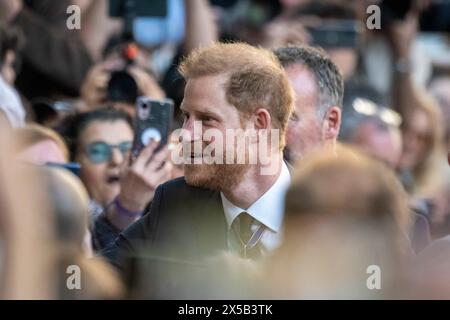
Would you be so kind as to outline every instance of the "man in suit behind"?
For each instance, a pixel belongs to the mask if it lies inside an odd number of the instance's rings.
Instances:
[[[261,257],[280,243],[284,194],[290,182],[290,175],[282,153],[287,123],[293,108],[293,92],[286,75],[273,53],[241,43],[216,43],[192,52],[182,63],[179,69],[186,81],[185,93],[181,107],[184,117],[181,139],[183,148],[185,176],[165,183],[157,189],[149,212],[120,235],[113,246],[105,250],[105,256],[116,266],[124,272],[124,257],[136,254],[186,265],[224,249],[230,249],[245,257]],[[120,205],[130,210],[143,208],[138,198]],[[213,153],[206,155],[206,149],[222,137],[226,137],[222,144],[217,143]],[[228,132],[238,132],[238,138],[252,131],[244,140],[228,139]],[[264,158],[256,156],[258,161],[251,161],[253,155],[261,155],[261,148],[267,152]]]

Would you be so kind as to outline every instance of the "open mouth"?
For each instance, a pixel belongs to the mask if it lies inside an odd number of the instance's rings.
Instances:
[[[107,178],[107,183],[110,184],[115,184],[120,182],[120,176],[118,175],[112,175]]]

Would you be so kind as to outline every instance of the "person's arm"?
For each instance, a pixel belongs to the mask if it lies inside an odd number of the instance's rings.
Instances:
[[[141,153],[130,167],[126,168],[121,181],[121,189],[120,193],[113,203],[107,207],[106,217],[110,223],[120,230],[123,230],[140,218],[144,210],[153,199],[157,187],[161,184],[170,179],[171,175],[172,164],[168,161],[169,151],[167,146],[153,154],[158,144],[152,141]]]
[[[187,53],[196,48],[218,40],[218,32],[216,23],[208,1],[204,0],[185,0],[186,21],[185,26],[185,38],[183,47],[183,51]]]
[[[122,19],[116,18],[112,18],[108,16],[108,7],[109,3],[108,0],[94,0],[83,15],[81,33],[82,40],[92,56],[97,60],[101,59],[102,51],[111,35],[115,34],[120,32],[123,24]]]
[[[137,221],[130,226],[119,235],[113,244],[104,249],[100,254],[105,258],[123,275],[128,266],[127,265],[128,258],[129,258],[136,254],[140,247],[153,241],[160,213],[160,206],[163,196],[163,186],[161,185],[156,190],[150,209],[150,211]]]
[[[418,9],[414,9],[406,16],[404,20],[394,22],[388,29],[388,39],[390,43],[394,59],[393,88],[392,96],[393,100],[393,106],[403,117],[410,112],[413,107],[419,103],[415,90],[412,77],[412,63],[410,55],[412,45],[417,33],[419,22]]]
[[[402,32],[394,32],[393,38],[397,40],[392,42],[397,44],[393,45],[392,44],[394,61],[393,86],[393,107],[403,116],[409,112],[409,110],[416,102],[411,72],[410,43],[401,38]],[[400,28],[404,26],[395,26],[393,28]]]
[[[20,7],[10,14],[10,23],[15,26],[21,29],[26,38],[25,45],[21,52],[23,58],[37,70],[50,79],[59,84],[72,95],[77,95],[83,79],[93,62],[91,57],[78,36],[78,30],[68,30],[65,24],[58,26],[49,23],[44,18],[25,7]],[[13,0],[0,0],[2,2],[7,2]]]
[[[21,0],[0,0],[0,20],[5,22],[8,23],[16,17],[22,9],[23,7],[23,1]]]

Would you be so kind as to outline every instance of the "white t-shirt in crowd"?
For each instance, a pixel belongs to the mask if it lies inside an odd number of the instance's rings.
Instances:
[[[19,96],[15,89],[8,84],[4,80],[0,74],[0,110],[4,112],[12,127],[15,128],[24,126],[25,122],[25,110],[23,106]]]

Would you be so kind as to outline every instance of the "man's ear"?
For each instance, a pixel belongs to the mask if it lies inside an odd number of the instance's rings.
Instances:
[[[340,127],[341,123],[341,117],[342,113],[340,108],[336,106],[332,106],[334,107],[329,108],[326,114],[324,121],[324,136],[325,140],[331,140],[336,141],[339,134]]]
[[[271,118],[270,114],[267,109],[263,108],[259,108],[255,110],[254,117],[254,127],[256,130],[265,129],[270,130],[271,128]]]

